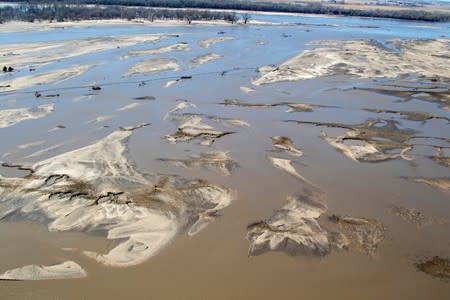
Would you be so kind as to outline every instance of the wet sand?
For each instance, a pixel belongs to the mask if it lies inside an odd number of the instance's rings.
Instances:
[[[73,261],[85,271],[87,278],[33,281],[1,281],[0,297],[9,298],[117,299],[125,297],[244,299],[262,298],[415,299],[448,297],[450,290],[445,267],[450,254],[448,239],[450,208],[448,184],[448,117],[444,93],[449,87],[443,42],[401,40],[395,35],[360,34],[360,41],[350,41],[354,33],[326,28],[311,32],[283,26],[212,26],[198,29],[187,26],[149,27],[124,27],[132,43],[57,60],[30,75],[26,66],[2,77],[11,82],[42,74],[56,74],[82,62],[96,67],[62,82],[55,81],[13,88],[0,94],[1,135],[0,221],[0,273],[30,265],[54,266]],[[365,66],[364,76],[335,67],[306,80],[273,69],[305,53],[304,49],[328,39],[334,34],[338,45],[377,47],[391,58],[384,68],[391,71],[404,58],[408,66],[382,78],[375,71],[379,59],[370,55],[355,64],[354,52],[347,56],[336,50],[349,69]],[[420,62],[425,43],[437,44],[435,62]],[[402,59],[394,50],[380,47],[390,39],[412,52]],[[96,39],[105,27],[66,29]],[[214,53],[222,57],[204,64],[192,64],[195,59]],[[142,35],[168,37],[148,42],[132,39]],[[44,113],[32,108],[50,104],[52,109]],[[54,42],[51,31],[39,43]],[[43,95],[58,93],[59,97],[35,97],[36,90]],[[271,36],[270,44],[256,45]],[[381,43],[366,44],[369,37]],[[233,39],[222,39],[221,30]],[[20,115],[10,111],[21,108]]]

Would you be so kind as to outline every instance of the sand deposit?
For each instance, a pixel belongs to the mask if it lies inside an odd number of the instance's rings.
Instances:
[[[19,281],[32,280],[47,280],[64,279],[68,279],[83,278],[87,276],[86,272],[76,263],[72,261],[67,261],[60,264],[53,265],[49,266],[35,265],[30,265],[15,269],[9,270],[2,274],[0,274],[0,280],[15,280]]]
[[[319,77],[343,74],[363,78],[394,78],[404,75],[415,74],[430,78],[439,77],[450,78],[450,72],[448,66],[448,58],[450,54],[449,41],[444,39],[436,40],[394,40],[389,43],[398,48],[398,53],[371,40],[341,41],[323,41],[314,43],[315,49],[307,50],[278,66],[266,66],[259,69],[261,76],[253,81],[254,85],[259,85],[285,81],[305,80]]]
[[[14,109],[0,110],[0,128],[4,128],[9,127],[26,120],[30,120],[42,118],[53,112],[54,108],[54,104],[45,104],[39,106],[35,108],[24,108]]]
[[[209,48],[211,45],[222,42],[231,40],[235,39],[233,37],[225,36],[224,37],[208,38],[210,39],[203,40],[199,42],[199,45],[204,48]]]
[[[180,71],[181,69],[175,60],[171,59],[163,58],[153,58],[142,61],[138,63],[132,67],[126,72],[125,76],[129,76],[135,74],[145,74],[156,73],[169,70],[174,71]]]
[[[201,181],[188,182],[183,180],[140,173],[125,156],[127,150],[126,143],[133,129],[117,131],[91,145],[38,162],[31,166],[32,174],[26,178],[10,178],[0,177],[0,219],[17,214],[34,219],[38,216],[44,216],[44,220],[51,220],[47,227],[52,231],[99,231],[106,232],[106,238],[118,241],[108,253],[83,252],[104,265],[119,266],[127,266],[141,263],[161,250],[178,234],[185,232],[191,235],[198,232],[214,219],[215,214],[230,204],[233,198],[232,194],[228,189]]]

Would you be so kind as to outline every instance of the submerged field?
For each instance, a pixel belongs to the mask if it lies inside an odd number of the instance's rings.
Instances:
[[[54,25],[6,23],[0,31],[0,66],[13,67],[13,71],[0,74],[0,234],[0,298],[180,298],[185,299],[312,298],[439,299],[450,296],[450,170],[450,71],[449,23],[432,24],[351,18],[253,15],[251,25],[156,23],[109,22],[104,25],[88,22]],[[32,281],[38,279],[67,279]]]

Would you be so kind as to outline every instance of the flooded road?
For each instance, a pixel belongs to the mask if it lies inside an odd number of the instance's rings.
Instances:
[[[450,294],[450,173],[449,169],[450,137],[449,24],[432,24],[352,18],[332,18],[256,15],[252,19],[270,23],[246,26],[217,25],[147,24],[73,25],[48,30],[0,32],[1,64],[14,67],[14,71],[0,74],[0,234],[0,278],[7,279],[4,272],[30,265],[43,265],[39,272],[62,280],[0,281],[0,299],[111,299],[127,298],[200,299],[306,298],[369,299],[446,299]],[[28,269],[20,269],[6,275],[21,279]]]

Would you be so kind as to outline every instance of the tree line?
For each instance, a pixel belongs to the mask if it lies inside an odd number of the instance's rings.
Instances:
[[[89,7],[85,5],[51,2],[45,2],[41,1],[40,3],[33,2],[33,3],[28,2],[21,5],[0,7],[0,23],[11,21],[25,21],[29,22],[42,21],[54,21],[58,22],[69,21],[94,20],[117,19],[135,20],[136,19],[153,21],[159,19],[184,20],[190,23],[197,20],[223,20],[232,23],[238,22],[239,17],[234,13],[192,9],[160,9],[144,7],[134,7],[118,6],[114,5]]]
[[[306,3],[302,4],[271,2],[261,2],[234,0],[223,0],[219,1],[215,0],[61,0],[59,1],[55,0],[51,3],[93,4],[104,5],[115,5],[137,7],[181,8],[202,9],[237,10],[252,11],[279,12],[283,12],[313,14],[323,14],[349,16],[391,18],[409,20],[440,22],[450,22],[450,14],[446,12],[436,12],[421,10],[403,10],[370,9],[366,10],[324,5],[317,3]],[[10,2],[45,3],[49,1],[29,0],[18,0]]]

